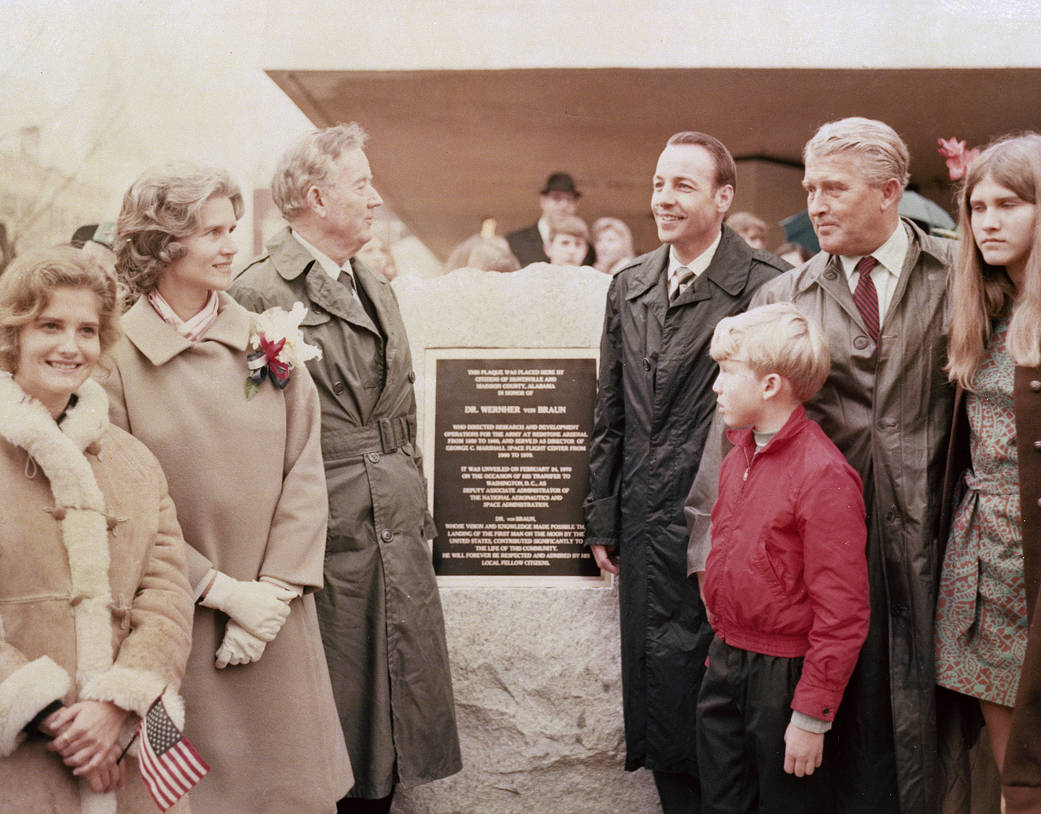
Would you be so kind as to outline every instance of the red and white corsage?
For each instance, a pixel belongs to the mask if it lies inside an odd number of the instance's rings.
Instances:
[[[320,359],[322,354],[319,348],[305,342],[299,326],[308,309],[300,302],[295,302],[290,312],[278,306],[268,309],[256,317],[249,344],[253,351],[247,353],[247,364],[249,372],[245,382],[246,399],[252,399],[265,379],[269,378],[281,390],[289,383],[292,369],[312,359]]]

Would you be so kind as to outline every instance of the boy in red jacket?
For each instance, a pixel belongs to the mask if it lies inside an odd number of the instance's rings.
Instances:
[[[817,392],[827,376],[831,357],[819,330],[789,303],[777,303],[719,321],[709,352],[721,367],[713,389],[733,447],[720,469],[719,495],[712,511],[712,548],[699,579],[709,617],[715,631],[698,702],[698,756],[704,812],[806,812],[827,810],[828,789],[821,767],[824,742],[869,626],[865,512],[860,478],[816,423],[806,417],[802,403]]]

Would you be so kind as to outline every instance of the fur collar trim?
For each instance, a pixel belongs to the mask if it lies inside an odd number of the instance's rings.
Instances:
[[[41,403],[25,394],[9,373],[0,376],[0,435],[29,454],[47,477],[55,500],[54,517],[59,522],[69,563],[77,643],[76,687],[81,690],[91,679],[112,666],[111,629],[111,595],[108,575],[110,558],[107,521],[104,498],[84,452],[89,445],[98,441],[107,426],[107,397],[99,384],[89,379],[77,392],[78,400],[60,427]]]
[[[77,392],[78,403],[71,409],[60,427],[41,403],[27,395],[14,380],[10,373],[0,372],[0,434],[13,445],[25,450],[37,463],[48,477],[57,507],[70,508],[90,508],[104,513],[104,501],[89,464],[82,452],[99,440],[108,424],[108,402],[103,387],[89,378]]]

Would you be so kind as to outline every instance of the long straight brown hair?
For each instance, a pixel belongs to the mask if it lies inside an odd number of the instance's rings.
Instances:
[[[1016,290],[1004,267],[988,265],[983,259],[972,232],[970,198],[975,185],[988,176],[1037,208],[1041,189],[1041,135],[1033,133],[1003,137],[989,145],[970,168],[959,197],[959,224],[960,240],[953,274],[951,323],[948,344],[948,372],[951,379],[971,391],[974,375],[982,362],[994,319],[1010,310],[1012,315],[1006,338],[1008,351],[1017,365],[1027,367],[1041,366],[1041,213],[1038,217],[1021,291]]]

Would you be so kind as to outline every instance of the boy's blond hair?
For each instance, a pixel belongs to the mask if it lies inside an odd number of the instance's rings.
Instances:
[[[549,219],[549,227],[548,234],[549,242],[553,241],[557,235],[562,234],[570,235],[585,240],[587,244],[590,242],[590,235],[588,227],[586,223],[581,217],[574,215],[557,215]]]
[[[775,303],[758,307],[741,314],[723,319],[717,324],[710,347],[710,356],[717,361],[738,361],[746,364],[760,376],[776,373],[791,382],[793,396],[801,402],[808,400],[823,386],[830,369],[830,352],[816,323],[802,314],[790,303]]]

